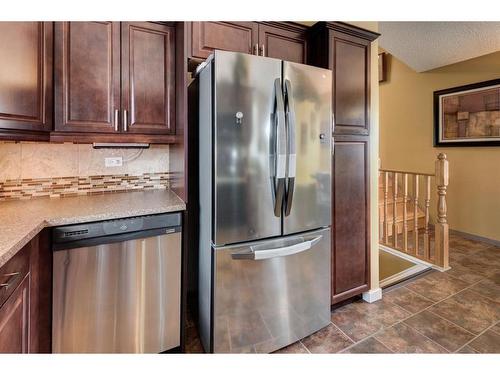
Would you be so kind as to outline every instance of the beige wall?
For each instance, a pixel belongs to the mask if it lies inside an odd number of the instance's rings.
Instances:
[[[153,145],[148,149],[141,150],[133,149],[94,149],[88,144],[58,144],[23,142],[19,143],[9,142],[0,142],[0,181],[17,179],[83,176],[128,174],[133,175],[139,175],[143,173],[160,173],[169,171],[169,145]],[[124,159],[121,167],[105,167],[104,158],[120,156]]]
[[[371,201],[370,210],[371,232],[371,254],[370,258],[371,282],[371,290],[379,289],[379,259],[378,236],[378,169],[379,147],[379,91],[377,90],[378,84],[378,39],[371,43],[371,89],[370,136],[370,170],[371,188],[370,193]],[[351,24],[376,32],[378,31],[378,22],[348,22]]]
[[[408,170],[433,173],[435,156],[441,152],[447,153],[450,164],[450,183],[448,191],[448,216],[450,228],[500,241],[500,147],[485,147],[433,148],[433,91],[491,79],[500,78],[500,52],[492,54],[422,73],[417,73],[397,59],[391,56],[388,62],[389,81],[380,85],[380,157],[383,168]],[[432,206],[435,213],[435,201]]]

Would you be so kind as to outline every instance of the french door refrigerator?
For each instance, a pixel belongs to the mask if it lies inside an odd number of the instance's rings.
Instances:
[[[216,51],[199,71],[199,202],[200,227],[199,250],[199,325],[202,344],[207,352],[273,352],[330,324],[330,242],[332,122],[331,71],[276,59],[232,52]]]

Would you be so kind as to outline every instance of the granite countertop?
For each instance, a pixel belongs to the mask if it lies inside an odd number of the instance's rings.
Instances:
[[[104,220],[134,216],[180,211],[185,210],[185,204],[173,191],[168,190],[151,190],[61,198],[22,200],[16,201],[0,202],[0,268],[45,227]]]

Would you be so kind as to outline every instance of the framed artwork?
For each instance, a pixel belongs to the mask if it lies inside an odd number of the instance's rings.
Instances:
[[[434,92],[434,146],[440,147],[459,146],[500,146],[500,79],[497,79],[463,86],[451,88]]]

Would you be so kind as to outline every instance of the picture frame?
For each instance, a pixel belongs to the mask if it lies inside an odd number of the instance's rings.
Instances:
[[[482,147],[500,146],[500,79],[485,81],[441,90],[433,92],[434,116],[434,147]]]

